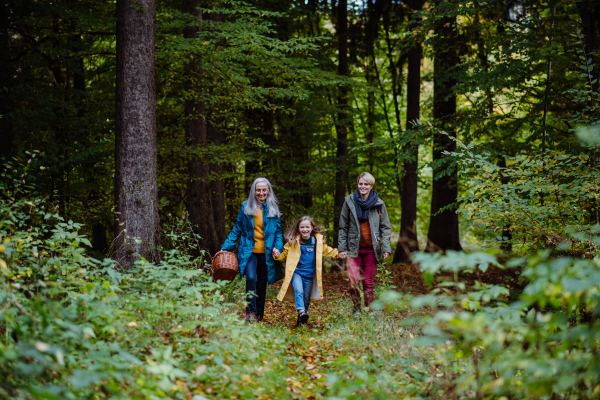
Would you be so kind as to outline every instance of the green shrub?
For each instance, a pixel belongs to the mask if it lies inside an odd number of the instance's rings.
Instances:
[[[112,260],[98,261],[86,255],[85,248],[90,243],[78,231],[82,225],[61,218],[47,201],[27,197],[32,193],[22,185],[15,184],[0,200],[0,396],[7,398],[45,398],[49,399],[90,398],[95,394],[113,398],[152,398],[163,397],[182,398],[193,389],[178,385],[180,378],[190,382],[199,381],[196,371],[201,347],[208,332],[237,329],[239,322],[230,304],[222,300],[223,283],[213,283],[204,269],[197,269],[197,261],[177,250],[175,245],[162,253],[162,262],[156,265],[141,260],[132,270],[118,271]],[[206,348],[216,357],[223,351],[212,348]]]
[[[600,395],[600,325],[597,319],[600,309],[600,259],[549,258],[548,250],[531,257],[514,259],[507,266],[525,266],[520,279],[525,287],[513,302],[506,287],[477,283],[468,293],[462,293],[463,286],[458,282],[445,282],[430,295],[417,297],[409,301],[414,310],[426,308],[430,311],[419,319],[422,335],[413,341],[418,346],[435,346],[437,354],[435,363],[445,368],[445,378],[451,382],[451,389],[468,398],[555,398],[592,399]],[[496,258],[485,253],[450,253],[446,255],[419,253],[414,256],[426,276],[440,271],[472,272],[477,268],[483,271],[491,264],[497,264]],[[408,305],[407,301],[397,293],[389,292],[379,305],[390,308]]]

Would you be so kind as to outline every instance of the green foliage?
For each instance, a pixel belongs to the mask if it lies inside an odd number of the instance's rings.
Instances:
[[[459,199],[464,205],[461,213],[485,229],[487,245],[496,246],[507,243],[520,244],[522,249],[536,249],[556,246],[562,251],[594,257],[598,251],[597,222],[598,187],[600,172],[596,166],[595,152],[580,151],[579,155],[562,151],[550,151],[545,154],[525,156],[506,157],[508,165],[505,169],[489,161],[490,153],[477,154],[471,146],[466,146],[457,140],[461,152],[455,153],[468,168],[478,169],[480,177],[471,177],[469,193]]]
[[[188,257],[179,255],[176,249],[163,252],[163,262],[157,265],[141,261],[130,271],[117,271],[112,260],[97,261],[85,254],[84,245],[91,245],[79,232],[81,224],[63,220],[58,214],[48,213],[48,203],[37,199],[13,199],[2,196],[0,200],[0,286],[0,370],[0,392],[4,398],[83,398],[99,392],[114,398],[163,398],[168,392],[179,398],[177,380],[194,376],[195,361],[190,352],[203,342],[202,335],[226,327],[235,327],[237,318],[227,311],[228,304],[222,301],[220,291],[222,284],[212,283],[207,274]]]
[[[436,346],[435,363],[444,367],[445,375],[455,387],[456,392],[469,398],[501,397],[544,398],[554,395],[563,398],[593,399],[600,389],[600,366],[598,359],[600,328],[597,319],[600,308],[600,263],[596,260],[578,260],[566,257],[553,259],[546,250],[531,257],[511,260],[508,267],[525,267],[519,281],[524,287],[515,300],[511,300],[509,289],[503,286],[479,284],[479,282],[465,294],[451,288],[465,289],[459,283],[449,282],[430,295],[407,299],[391,292],[382,302],[392,308],[410,304],[415,312],[419,309],[428,308],[432,311],[420,320],[422,336],[415,339],[414,344],[422,346]],[[497,264],[495,257],[485,253],[454,253],[444,256],[420,253],[416,256],[423,271],[434,273],[447,271],[472,272],[475,267],[484,271],[488,264]]]

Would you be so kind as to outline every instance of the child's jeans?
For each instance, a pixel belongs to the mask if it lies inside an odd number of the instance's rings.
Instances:
[[[361,279],[363,282],[363,286],[365,305],[367,307],[374,301],[373,286],[373,282],[377,266],[377,262],[373,248],[361,248],[359,251],[358,256],[354,258],[350,257],[347,258],[347,267],[350,284],[350,293],[355,307],[360,307],[360,294],[359,289]],[[364,271],[361,275],[361,270]]]
[[[294,274],[291,281],[294,292],[295,303],[297,311],[308,311],[310,303],[310,297],[313,281],[313,279],[307,279],[295,273]]]

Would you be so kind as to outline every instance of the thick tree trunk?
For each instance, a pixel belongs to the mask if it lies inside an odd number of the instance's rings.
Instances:
[[[334,210],[334,219],[333,246],[338,247],[339,218],[344,203],[346,192],[346,184],[348,180],[347,157],[348,159],[348,115],[347,111],[348,107],[348,90],[347,86],[341,86],[338,98],[338,107],[340,111],[338,112],[336,129],[337,133],[336,171],[335,180]],[[338,6],[337,24],[338,46],[338,74],[344,76],[348,76],[349,71],[348,60],[348,44],[347,40],[348,30],[348,19],[347,0],[340,0]]]
[[[410,158],[403,163],[404,174],[402,180],[401,215],[400,231],[397,247],[394,256],[393,262],[408,262],[412,252],[419,250],[417,236],[416,220],[417,216],[418,171],[418,145],[409,145]],[[417,44],[408,51],[407,98],[406,125],[406,133],[414,127],[414,122],[420,118],[420,93],[422,50],[421,44]],[[423,6],[423,0],[416,0],[408,4],[416,11],[420,11]],[[417,29],[418,23],[414,21],[409,24],[409,29]]]
[[[188,162],[187,201],[187,208],[194,231],[202,237],[200,244],[202,249],[214,254],[219,250],[222,243],[218,238],[214,219],[212,186],[209,180],[209,163],[198,160],[196,156],[192,156]],[[184,72],[186,77],[185,90],[188,96],[184,105],[185,121],[185,133],[187,144],[193,149],[207,146],[208,140],[208,125],[206,119],[207,110],[204,102],[197,99],[201,91],[206,89],[199,84],[202,78],[202,73],[197,54],[192,58],[185,59]],[[202,0],[182,0],[182,11],[190,14],[202,21]],[[198,38],[198,30],[194,27],[186,27],[183,31],[184,38],[192,40]]]
[[[157,261],[159,257],[156,248],[160,242],[160,227],[158,209],[157,172],[156,96],[155,91],[155,0],[139,0],[135,3],[125,0],[117,0],[116,8],[117,28],[117,47],[115,139],[115,200],[117,208],[115,228],[115,258],[122,265],[128,267],[141,257],[149,261]]]
[[[445,150],[451,152],[457,148],[455,142],[447,136],[440,133],[435,133],[433,139],[433,177],[430,224],[428,235],[428,251],[447,250],[462,250],[459,235],[458,217],[455,206],[440,212],[445,207],[456,202],[458,191],[458,182],[457,171],[454,166],[450,173],[445,173],[449,165],[449,159],[442,154]],[[447,17],[439,21],[435,29],[438,38],[434,45],[434,101],[433,118],[442,123],[443,130],[454,137],[454,130],[449,122],[455,123],[456,113],[456,96],[454,92],[456,80],[453,75],[458,65],[458,57],[456,49],[455,17]]]

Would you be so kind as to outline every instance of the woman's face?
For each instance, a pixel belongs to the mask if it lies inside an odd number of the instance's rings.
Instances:
[[[266,201],[269,192],[268,185],[266,182],[260,182],[255,185],[255,196],[258,202],[262,204]]]
[[[301,221],[299,225],[299,230],[301,235],[304,239],[308,239],[309,238],[312,231],[312,225],[310,221],[306,220],[305,221]]]
[[[369,195],[372,188],[372,187],[368,182],[361,178],[358,182],[358,188],[359,192],[361,195],[361,197],[364,197]]]

